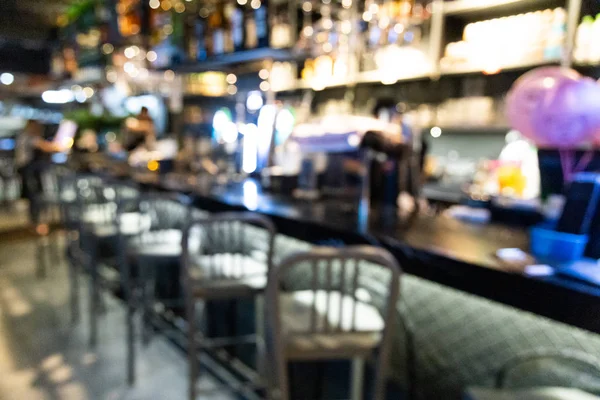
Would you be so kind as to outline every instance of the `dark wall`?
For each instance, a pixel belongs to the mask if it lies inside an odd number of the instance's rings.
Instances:
[[[36,74],[45,74],[49,73],[50,67],[51,53],[49,45],[42,42],[22,40],[23,41],[11,40],[4,40],[0,39],[0,72],[8,72],[27,73]]]

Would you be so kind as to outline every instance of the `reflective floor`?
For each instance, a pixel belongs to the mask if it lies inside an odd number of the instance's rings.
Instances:
[[[3,204],[0,208],[0,232],[14,231],[18,229],[26,229],[29,225],[29,221],[28,204],[26,200],[20,200],[15,202],[11,202],[7,204]]]
[[[107,312],[101,321],[97,351],[90,351],[87,345],[87,334],[86,303],[82,303],[83,319],[77,326],[71,326],[68,305],[68,290],[67,269],[64,261],[49,265],[47,277],[43,279],[35,277],[36,248],[34,240],[5,241],[0,244],[0,400],[122,400],[173,400],[186,398],[187,382],[187,370],[184,356],[181,351],[159,336],[155,337],[147,348],[140,346],[138,361],[138,381],[134,388],[125,385],[124,307],[115,299],[107,298]],[[225,400],[233,398],[225,394],[200,397],[207,400]],[[207,377],[199,386],[210,387],[214,384]]]

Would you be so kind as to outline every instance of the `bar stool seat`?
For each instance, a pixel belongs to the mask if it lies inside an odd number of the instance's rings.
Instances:
[[[209,299],[251,297],[261,292],[266,288],[268,267],[266,263],[258,261],[253,257],[247,255],[231,253],[218,253],[220,254],[198,256],[191,259],[191,265],[190,276],[194,281],[191,288],[195,297]]]
[[[120,234],[126,236],[133,236],[138,235],[148,229],[150,222],[149,216],[136,212],[131,212],[129,213],[124,213],[120,215],[120,227],[113,223],[103,221],[99,215],[94,213],[90,213],[84,216],[84,225],[83,230],[97,238],[102,238],[115,237]]]
[[[181,230],[177,229],[165,229],[157,231],[143,233],[139,236],[134,238],[128,242],[128,254],[143,257],[168,257],[179,258],[181,254]]]
[[[313,302],[315,292],[307,290],[292,293],[281,296],[282,332],[282,338],[286,355],[291,360],[346,359],[356,357],[367,357],[379,346],[384,323],[378,310],[369,304],[358,301],[350,296],[336,292],[316,291],[316,302]],[[338,333],[307,333],[311,323],[312,305],[316,305],[317,319],[316,325],[319,331],[325,331],[325,324],[334,327],[342,327]],[[353,325],[353,318],[352,311],[356,309],[355,319],[356,325],[354,332],[349,331]]]

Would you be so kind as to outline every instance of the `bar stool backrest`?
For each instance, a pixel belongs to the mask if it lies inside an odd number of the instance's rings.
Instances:
[[[310,308],[310,323],[305,332],[310,333],[324,333],[355,332],[363,330],[356,318],[357,307],[361,304],[371,305],[384,315],[393,313],[399,293],[399,282],[401,271],[397,261],[385,250],[370,246],[351,246],[342,248],[317,247],[307,252],[298,253],[283,259],[279,265],[271,271],[267,293],[270,301],[275,305],[281,292],[313,292],[315,296],[307,296]],[[369,275],[378,279],[375,283],[365,284]],[[294,277],[294,282],[290,282],[290,276]]]
[[[184,270],[184,278],[192,280],[196,279],[193,269],[195,264],[203,264],[203,279],[215,279],[231,277],[231,272],[235,271],[236,278],[249,277],[256,274],[256,269],[250,267],[252,263],[266,265],[267,270],[262,272],[263,277],[271,269],[273,254],[273,248],[276,230],[270,219],[264,216],[248,212],[231,212],[214,214],[201,218],[195,218],[189,223],[184,231],[182,242],[182,263]]]
[[[61,177],[59,181],[61,196],[62,219],[64,224],[68,227],[73,229],[77,229],[82,221],[82,217],[92,207],[101,205],[102,201],[99,195],[100,190],[103,186],[103,181],[101,177],[90,174],[68,174]]]
[[[384,249],[368,246],[352,246],[343,248],[318,247],[306,252],[301,252],[288,256],[270,271],[266,294],[266,341],[267,353],[273,367],[272,376],[284,393],[287,393],[286,350],[283,336],[288,334],[310,338],[316,335],[322,340],[329,338],[331,343],[340,343],[340,335],[347,335],[380,332],[379,341],[379,369],[385,369],[386,358],[391,346],[391,329],[399,294],[401,269],[394,257]],[[291,308],[283,306],[284,294],[293,294],[294,304],[301,307]],[[363,284],[370,278],[376,277],[377,281],[369,287]],[[283,320],[282,309],[287,311],[293,320]],[[381,386],[376,391],[381,392]]]
[[[132,214],[135,218],[134,225],[140,222],[140,207],[141,193],[139,189],[136,185],[126,182],[110,180],[105,180],[99,194],[103,205],[106,219],[103,223],[113,226],[116,232],[120,235],[124,233],[129,234],[139,232],[139,226],[130,226],[131,221],[125,218],[125,214]]]
[[[61,201],[61,197],[62,191],[61,182],[61,178],[72,173],[64,166],[56,165],[52,165],[45,168],[41,171],[41,186],[44,197],[46,199],[57,203]]]
[[[140,201],[140,210],[141,214],[149,217],[149,222],[148,231],[177,230],[183,231],[189,222],[191,215],[192,217],[191,201],[188,196],[172,193],[152,192],[142,194]],[[203,215],[196,215],[199,217],[205,216]]]

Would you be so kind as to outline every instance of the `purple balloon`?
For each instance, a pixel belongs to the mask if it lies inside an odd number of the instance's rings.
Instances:
[[[541,147],[548,147],[562,149],[574,149],[588,143],[592,142],[600,127],[600,88],[593,79],[583,78],[577,81],[564,80],[558,82],[542,99],[537,110],[533,113],[532,126],[538,140],[537,144]]]
[[[576,82],[581,78],[580,74],[571,69],[560,67],[542,67],[528,72],[520,77],[513,85],[507,96],[506,105],[506,114],[512,127],[537,144],[543,141],[543,134],[539,135],[533,125],[532,120],[534,113],[538,111],[540,104],[548,94],[552,88],[557,86],[560,82]]]

